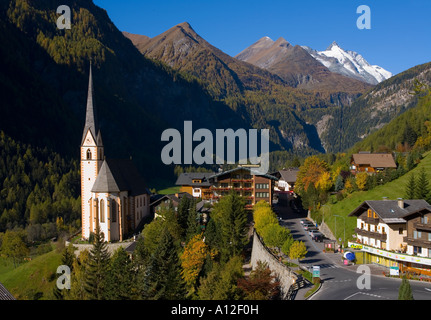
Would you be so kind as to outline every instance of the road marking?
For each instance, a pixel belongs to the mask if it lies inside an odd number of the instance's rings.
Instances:
[[[423,288],[426,289],[424,290],[431,291],[431,289],[427,288]]]
[[[333,283],[338,283],[349,282],[353,280],[351,279],[348,279],[344,280],[327,280],[325,281],[324,279],[324,282]]]
[[[389,300],[390,299],[379,295],[369,293],[361,292],[357,292],[345,298],[344,300],[348,300],[354,296],[358,294],[366,295],[371,297],[381,299],[385,299]]]

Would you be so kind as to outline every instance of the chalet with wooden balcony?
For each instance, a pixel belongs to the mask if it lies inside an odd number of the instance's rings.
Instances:
[[[350,163],[350,169],[353,175],[360,172],[366,172],[371,174],[380,172],[391,168],[396,169],[397,167],[393,155],[389,153],[378,153],[360,152],[352,155]]]
[[[403,240],[407,245],[407,253],[410,254],[423,257],[431,258],[431,206],[429,205],[411,213],[405,217],[407,224],[407,234]]]
[[[249,167],[243,165],[233,169],[216,173],[183,173],[177,180],[176,184],[181,186],[180,191],[187,192],[193,196],[205,200],[209,200],[216,201],[233,190],[246,199],[246,208],[251,209],[257,201],[264,200],[272,205],[275,184],[278,178],[268,174],[257,174]]]
[[[398,267],[401,272],[411,272],[431,276],[431,206],[424,200],[407,200],[400,199],[396,200],[365,201],[348,215],[357,217],[357,226],[356,231],[357,239],[357,243],[349,243],[349,247],[360,249],[367,254],[366,259],[367,263],[377,263],[389,267]]]
[[[277,191],[289,191],[293,190],[297,177],[299,170],[298,168],[288,168],[290,169],[280,170],[272,174],[275,177],[279,179],[275,187],[276,192]]]
[[[183,173],[177,178],[176,185],[180,186],[180,192],[186,192],[196,198],[201,198],[204,200],[209,200],[212,194],[211,187],[211,183],[209,178],[215,174],[214,172],[186,172],[188,173]]]
[[[357,217],[357,226],[355,230],[359,242],[372,247],[388,250],[407,251],[407,244],[404,240],[407,235],[407,222],[406,217],[416,212],[425,208],[430,205],[424,200],[407,200],[399,199],[397,200],[369,200],[365,201],[348,215]]]

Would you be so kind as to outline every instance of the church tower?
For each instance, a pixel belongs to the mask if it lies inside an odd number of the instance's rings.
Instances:
[[[84,239],[88,239],[90,235],[90,231],[94,230],[96,226],[92,226],[91,212],[93,211],[94,202],[91,197],[91,191],[103,162],[104,156],[104,149],[100,130],[98,126],[96,110],[94,104],[94,97],[92,73],[92,68],[90,63],[88,91],[85,124],[80,149],[81,159],[80,163],[81,173],[81,186],[82,236]]]

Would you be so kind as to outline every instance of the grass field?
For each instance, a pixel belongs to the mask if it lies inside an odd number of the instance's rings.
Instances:
[[[388,199],[393,200],[404,197],[406,184],[411,173],[415,173],[416,178],[417,177],[421,168],[424,167],[429,179],[431,176],[431,153],[427,152],[417,167],[401,177],[386,184],[377,187],[369,191],[362,191],[354,192],[344,199],[334,204],[326,203],[320,210],[319,214],[324,214],[325,222],[329,227],[337,238],[343,239],[344,235],[344,221],[345,223],[345,231],[346,241],[350,239],[356,227],[356,217],[348,217],[348,214],[360,205],[364,200],[382,200],[383,197],[388,197]],[[343,216],[343,218],[333,216],[335,215]],[[336,236],[335,233],[335,221],[337,225],[336,228]]]
[[[0,258],[0,282],[13,294],[16,299],[28,300],[43,299],[47,300],[54,299],[53,290],[56,284],[57,275],[56,274],[57,267],[61,264],[61,253],[57,252],[57,249],[36,257],[30,261],[22,263],[22,264],[15,268],[12,262],[3,258]]]
[[[158,194],[164,194],[162,195],[168,194],[172,194],[179,193],[180,191],[180,186],[172,186],[174,187],[170,187],[162,190],[157,191]]]

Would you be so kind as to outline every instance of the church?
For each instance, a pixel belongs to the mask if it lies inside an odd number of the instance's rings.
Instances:
[[[82,238],[88,240],[91,234],[95,232],[97,225],[103,233],[105,240],[109,242],[122,241],[132,234],[150,215],[150,192],[131,159],[105,159],[104,148],[101,132],[98,124],[96,111],[94,103],[94,96],[92,70],[90,65],[85,124],[80,149],[81,191],[82,231]]]

